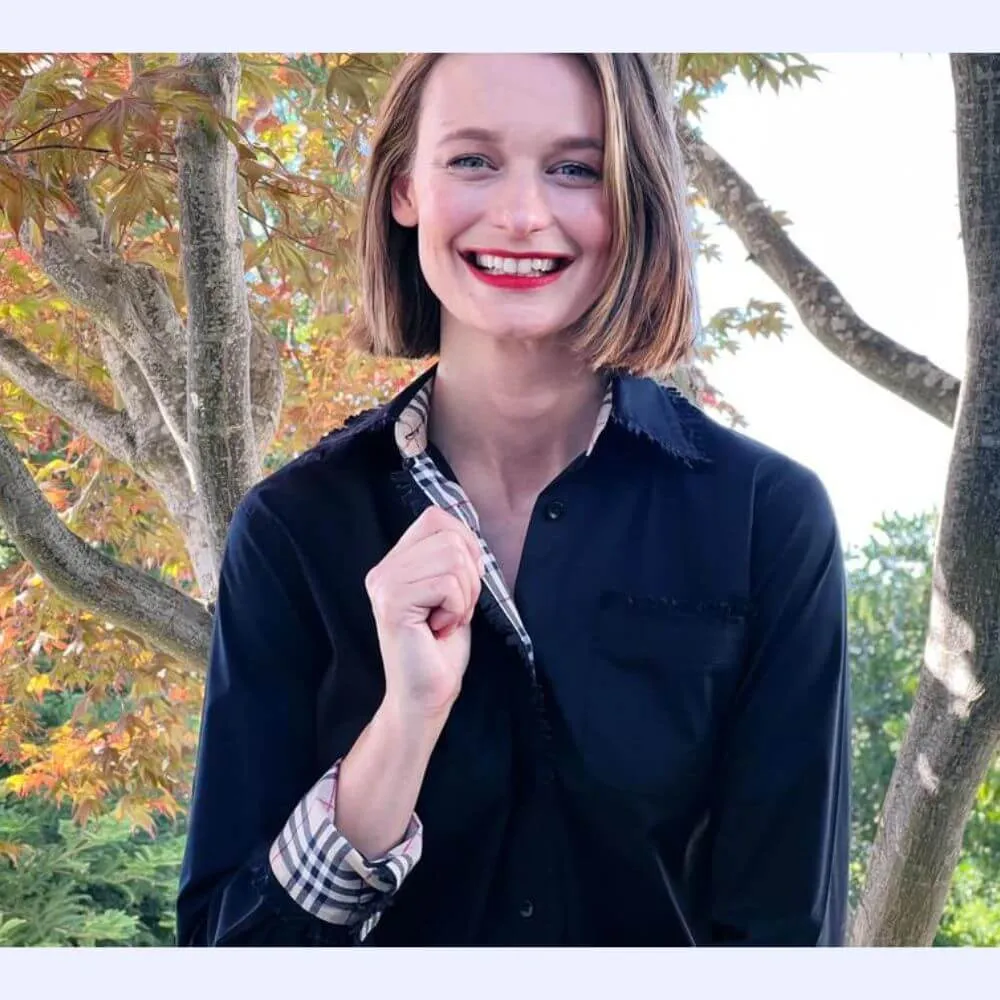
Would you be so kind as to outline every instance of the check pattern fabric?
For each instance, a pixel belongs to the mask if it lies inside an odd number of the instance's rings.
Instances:
[[[302,799],[271,848],[270,862],[273,873],[295,902],[311,914],[331,924],[350,925],[362,921],[359,937],[362,941],[378,921],[380,912],[369,913],[373,903],[394,892],[419,860],[422,849],[422,826],[415,813],[411,818],[403,840],[384,857],[371,861],[363,857],[337,830],[335,822],[335,795],[340,762],[339,760]]]
[[[379,859],[368,860],[352,846],[335,825],[335,797],[340,763],[339,759],[301,800],[272,845],[269,858],[272,873],[296,903],[312,915],[333,925],[358,926],[358,939],[362,942],[380,920],[386,902],[397,890],[421,857],[424,830],[415,812],[400,843]],[[494,600],[515,630],[528,662],[534,670],[534,647],[491,549],[482,534],[478,514],[461,486],[444,475],[428,452],[428,418],[434,381],[430,378],[398,417],[393,433],[404,465],[431,502],[459,517],[477,537],[484,557],[484,592],[479,601]],[[609,381],[586,453],[589,457],[611,415],[614,393]]]
[[[482,534],[477,513],[461,486],[445,477],[427,452],[427,419],[430,405],[431,383],[427,383],[400,416],[395,429],[396,443],[410,472],[418,486],[435,505],[456,515],[472,530],[478,540],[484,559],[483,583],[514,629],[532,669],[534,665],[534,652],[532,642],[504,580],[497,560]]]

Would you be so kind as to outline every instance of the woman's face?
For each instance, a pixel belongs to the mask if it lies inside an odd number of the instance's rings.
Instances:
[[[473,329],[497,338],[538,339],[559,332],[577,320],[596,301],[606,271],[611,236],[609,210],[602,183],[604,119],[600,93],[582,61],[571,56],[522,54],[514,55],[446,55],[435,64],[424,86],[413,170],[394,185],[392,207],[398,224],[417,227],[420,265],[427,282],[442,304],[442,338],[452,331]]]

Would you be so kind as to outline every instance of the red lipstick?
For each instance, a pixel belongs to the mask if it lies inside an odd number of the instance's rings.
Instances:
[[[533,290],[550,284],[555,281],[572,262],[572,258],[564,255],[542,252],[518,252],[490,249],[479,249],[472,251],[464,251],[460,255],[471,272],[485,283],[494,287],[510,290]],[[505,273],[499,274],[486,271],[477,266],[475,260],[477,255],[485,255],[515,259],[533,259],[556,260],[556,266],[553,270],[543,273],[526,275]]]

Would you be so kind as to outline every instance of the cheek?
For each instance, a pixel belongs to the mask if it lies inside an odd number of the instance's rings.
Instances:
[[[418,223],[429,244],[439,245],[452,239],[466,229],[481,209],[476,192],[468,187],[459,187],[443,178],[436,181],[428,181],[420,195],[420,209]]]
[[[600,253],[608,250],[611,240],[611,227],[609,206],[603,194],[594,192],[592,197],[573,199],[572,203],[567,204],[561,217],[563,224],[576,242],[584,249],[593,253]]]

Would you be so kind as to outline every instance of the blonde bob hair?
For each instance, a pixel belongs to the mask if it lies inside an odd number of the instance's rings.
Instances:
[[[614,53],[580,55],[598,86],[603,104],[605,125],[604,180],[610,208],[611,240],[608,271],[595,302],[568,331],[574,350],[594,370],[624,370],[639,374],[664,374],[689,356],[697,313],[690,220],[687,207],[685,171],[668,98],[646,55]],[[428,358],[440,350],[440,304],[423,277],[419,262],[416,229],[400,226],[391,215],[391,184],[409,169],[415,151],[422,90],[440,54],[419,53],[406,56],[395,72],[384,99],[372,145],[358,241],[361,300],[353,318],[351,338],[355,347],[379,357]]]

